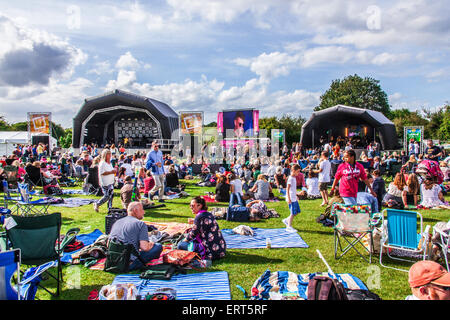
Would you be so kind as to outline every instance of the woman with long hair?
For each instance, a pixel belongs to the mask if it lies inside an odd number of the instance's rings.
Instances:
[[[116,170],[111,163],[111,158],[112,154],[110,149],[104,149],[101,154],[101,157],[98,168],[99,179],[99,183],[102,189],[103,197],[96,202],[93,203],[94,209],[97,213],[99,210],[99,206],[108,201],[108,209],[112,208],[112,205],[114,193],[114,186]]]
[[[387,191],[382,201],[384,206],[391,208],[403,209],[404,207],[403,196],[403,192],[408,190],[406,185],[406,181],[403,173],[397,173],[394,179],[394,181],[389,184]]]
[[[226,243],[223,237],[218,224],[213,214],[211,214],[208,210],[205,199],[199,196],[197,196],[191,200],[190,207],[192,212],[195,216],[192,229],[186,236],[184,240],[179,243],[178,249],[197,252],[204,260],[216,260],[224,257],[226,252]]]
[[[406,207],[411,203],[415,206],[419,205],[418,204],[418,196],[420,188],[420,185],[416,174],[413,173],[408,175],[408,180],[407,178],[406,186],[403,191],[402,196],[404,206]]]

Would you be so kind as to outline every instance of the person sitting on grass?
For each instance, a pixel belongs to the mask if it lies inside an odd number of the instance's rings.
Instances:
[[[307,191],[307,195],[308,199],[312,200],[321,198],[321,194],[319,188],[319,182],[316,172],[315,174],[313,170],[310,170],[308,174],[308,178],[306,180]]]
[[[133,196],[133,192],[134,184],[131,176],[126,176],[124,180],[124,184],[120,191],[120,196],[123,208],[126,209],[128,208],[129,204],[133,201],[132,196]],[[135,195],[135,199],[133,200],[139,201],[141,197],[140,196],[139,188],[136,186]]]
[[[124,218],[120,219],[113,224],[109,237],[110,239],[114,239],[120,241],[125,244],[132,244],[139,253],[144,262],[148,262],[159,257],[162,251],[162,246],[158,243],[149,242],[148,227],[142,220],[145,213],[143,206],[140,202],[135,201],[129,204],[127,210],[128,215]],[[136,270],[142,268],[143,266],[142,262],[133,255],[130,256],[130,265],[129,270]]]
[[[178,249],[197,252],[205,260],[216,260],[225,257],[226,251],[226,243],[221,232],[218,224],[215,218],[208,210],[205,200],[202,197],[198,196],[191,200],[190,208],[195,217],[192,229],[186,236],[185,239],[178,244]]]
[[[412,206],[417,207],[418,203],[418,196],[420,188],[419,182],[416,174],[412,173],[413,174],[408,175],[408,177],[405,190],[403,190],[402,197],[403,203],[406,208],[409,204],[414,205]]]
[[[403,173],[397,173],[394,179],[394,181],[389,184],[387,192],[383,199],[383,205],[389,208],[402,209],[404,208],[404,205],[402,197],[404,191],[408,191],[408,187],[406,186],[406,182]]]
[[[216,193],[214,199],[219,202],[229,202],[230,200],[230,188],[231,190],[230,184],[227,183],[227,179],[225,176],[221,175],[219,178],[218,183],[216,186]]]
[[[426,208],[436,208],[444,206],[448,206],[448,204],[445,200],[440,186],[434,182],[433,177],[427,175],[421,187],[421,191],[422,199],[420,206]]]
[[[249,191],[250,196],[257,200],[269,200],[270,198],[270,194],[272,191],[272,187],[271,187],[269,182],[266,180],[265,175],[261,174],[260,174],[255,184]]]

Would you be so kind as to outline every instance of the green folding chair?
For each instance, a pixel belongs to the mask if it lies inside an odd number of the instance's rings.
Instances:
[[[23,216],[11,215],[17,225],[7,230],[7,237],[9,241],[9,246],[14,249],[21,248],[22,265],[38,266],[48,262],[57,261],[57,275],[55,276],[46,271],[48,275],[57,281],[57,288],[55,293],[40,285],[39,286],[54,296],[59,296],[60,290],[60,284],[63,280],[62,275],[62,267],[60,257],[63,252],[64,248],[79,232],[79,228],[70,229],[67,233],[63,241],[60,242],[61,215],[59,212],[41,216]]]
[[[371,205],[349,205],[337,203],[334,203],[332,207],[331,215],[334,219],[335,223],[333,227],[334,231],[334,239],[335,259],[339,259],[352,249],[362,257],[366,262],[371,263],[372,259],[373,245],[373,232],[374,228],[379,222],[378,215],[371,212]],[[363,244],[363,240],[367,234],[371,237],[369,242],[370,248],[368,248]],[[358,251],[358,243],[369,255],[369,260],[360,252],[361,248]],[[344,247],[342,243],[347,246]]]

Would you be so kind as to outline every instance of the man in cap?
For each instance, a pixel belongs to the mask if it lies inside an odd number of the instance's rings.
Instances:
[[[433,261],[424,260],[415,263],[409,270],[409,284],[413,294],[407,297],[406,300],[450,300],[450,273],[446,271],[446,269],[439,264]]]

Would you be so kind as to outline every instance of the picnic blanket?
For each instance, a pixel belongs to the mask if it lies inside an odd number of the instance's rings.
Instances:
[[[283,228],[272,229],[252,228],[254,232],[254,236],[245,236],[236,234],[230,229],[223,229],[222,234],[227,245],[227,249],[247,249],[266,248],[266,239],[270,238],[272,248],[306,248],[310,247],[306,243],[300,236],[298,233],[289,233]]]
[[[203,195],[205,196],[202,196],[205,201],[209,203],[216,203],[219,201],[217,201],[213,198],[208,195]]]
[[[285,297],[291,297],[303,300],[307,300],[307,287],[309,280],[313,278],[317,273],[298,274],[287,271],[283,271],[271,272],[268,268],[254,283],[251,290],[251,300],[268,300],[270,297],[270,292],[277,294],[277,293]],[[344,288],[348,288],[354,290],[358,289],[365,290],[369,290],[361,280],[349,273],[344,274],[336,274],[337,279],[343,284]],[[323,273],[319,273],[322,275],[327,275],[331,278],[331,274]]]
[[[96,199],[76,198],[64,198],[62,203],[60,203],[50,204],[53,206],[63,207],[67,207],[71,208],[78,207],[86,205],[90,205],[92,203],[96,201]]]
[[[88,234],[80,234],[76,236],[77,240],[83,242],[84,246],[85,247],[92,244],[103,234],[99,229],[95,229],[94,231]],[[61,262],[64,263],[71,263],[72,261],[72,255],[79,252],[82,249],[67,253],[64,253],[62,257],[61,258]]]
[[[192,224],[173,222],[154,222],[144,221],[145,224],[150,225],[151,225],[157,228],[159,232],[163,232],[168,234],[170,239],[171,238],[178,234],[182,234],[186,232],[191,229],[193,225]]]
[[[189,274],[183,275],[184,274],[173,275],[171,280],[151,280],[141,279],[139,274],[129,274],[116,276],[112,284],[114,285],[121,284],[131,283],[135,285],[137,289],[137,294],[144,296],[148,293],[152,294],[157,288],[172,288],[176,290],[176,300],[231,300],[230,284],[229,283],[228,273],[224,271],[220,271],[218,272],[209,272]]]
[[[64,195],[69,195],[74,194],[85,195],[87,194],[83,191],[85,190],[79,189],[62,189]]]

